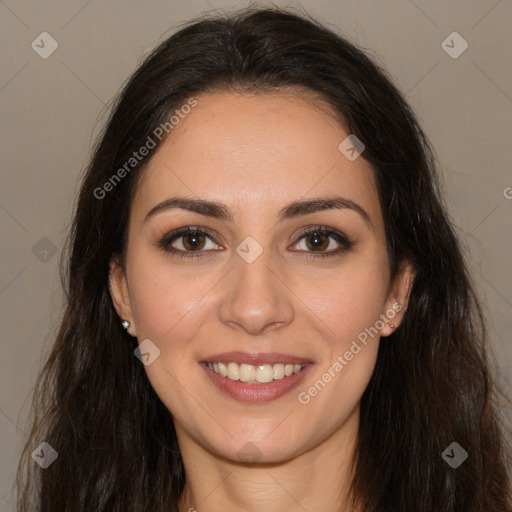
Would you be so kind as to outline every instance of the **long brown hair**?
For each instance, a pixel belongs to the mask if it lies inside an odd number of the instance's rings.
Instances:
[[[320,94],[347,129],[365,144],[364,156],[373,166],[383,212],[392,279],[404,259],[414,264],[415,278],[404,322],[380,348],[373,376],[361,399],[361,417],[352,485],[354,504],[366,512],[502,512],[511,510],[510,477],[507,469],[510,453],[498,411],[497,393],[490,371],[484,318],[447,213],[438,181],[435,154],[410,107],[385,72],[364,51],[310,17],[276,7],[244,9],[230,14],[193,20],[157,47],[145,60],[125,86],[100,137],[82,183],[62,266],[67,306],[54,344],[38,379],[34,397],[33,424],[18,470],[19,512],[101,512],[175,511],[186,479],[172,417],[154,391],[134,351],[137,342],[122,329],[108,290],[108,265],[112,255],[124,255],[129,211],[136,184],[152,153],[112,185],[106,195],[98,192],[180,105],[201,92],[224,91],[268,92],[286,88],[302,88]],[[58,459],[44,470],[32,461],[29,454],[44,440],[58,451]],[[469,456],[456,470],[441,455],[455,441]]]

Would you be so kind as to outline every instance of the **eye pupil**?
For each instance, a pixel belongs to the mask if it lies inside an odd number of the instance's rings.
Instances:
[[[204,239],[202,243],[201,244],[200,238],[201,240],[202,236],[198,234],[189,234],[183,237],[183,242],[184,246],[188,249],[196,249],[201,248],[204,244]],[[190,240],[193,240],[192,243],[189,243]]]
[[[325,249],[328,245],[328,238],[324,235],[320,233],[314,233],[310,235],[309,235],[308,239],[313,241],[312,245],[308,243],[312,248],[319,249]],[[327,245],[325,242],[327,239]]]

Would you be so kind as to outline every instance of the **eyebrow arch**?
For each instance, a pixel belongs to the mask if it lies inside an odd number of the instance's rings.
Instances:
[[[321,211],[331,209],[348,209],[354,211],[360,215],[368,226],[373,230],[373,225],[370,217],[366,211],[358,204],[348,199],[337,196],[317,198],[295,201],[288,204],[278,212],[278,222]],[[212,201],[182,197],[172,197],[161,202],[152,208],[145,216],[144,221],[145,222],[158,213],[174,209],[182,209],[225,221],[232,222],[233,216],[228,207],[223,203]]]

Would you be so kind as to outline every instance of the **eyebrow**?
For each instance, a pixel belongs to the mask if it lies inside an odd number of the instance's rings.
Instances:
[[[360,215],[368,226],[373,230],[373,225],[370,216],[360,205],[353,201],[339,196],[330,196],[332,197],[314,198],[306,200],[300,200],[289,203],[279,211],[277,216],[278,222],[330,209],[346,209],[354,211]],[[154,206],[145,216],[144,223],[159,213],[174,209],[182,209],[200,214],[209,217],[229,222],[233,222],[233,216],[226,204],[218,202],[200,199],[195,199],[183,197],[173,197],[165,200]]]

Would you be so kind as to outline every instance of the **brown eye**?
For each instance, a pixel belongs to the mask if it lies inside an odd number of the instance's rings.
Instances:
[[[179,237],[183,239],[182,244],[186,250],[190,250],[192,251],[196,250],[200,250],[204,247],[205,243],[205,239],[204,235],[197,233],[192,233]]]
[[[306,244],[310,249],[314,251],[318,250],[321,251],[326,249],[329,245],[329,237],[324,234],[315,232],[310,234],[306,235],[305,240],[306,240]]]
[[[196,228],[185,227],[177,230],[163,237],[159,243],[159,245],[165,252],[177,254],[183,257],[201,257],[210,252],[218,247],[214,240],[212,235],[210,235],[204,231]]]
[[[298,251],[308,253],[309,257],[324,257],[337,255],[351,248],[355,244],[345,234],[329,228],[319,227],[303,233],[296,244]]]

